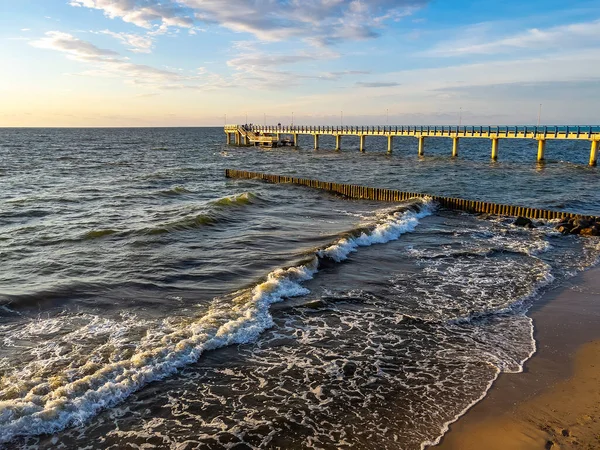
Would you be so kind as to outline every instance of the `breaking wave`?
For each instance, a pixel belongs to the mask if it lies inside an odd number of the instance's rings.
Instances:
[[[302,296],[310,293],[301,283],[312,278],[318,271],[320,258],[329,258],[340,262],[359,247],[389,242],[416,228],[419,219],[433,213],[430,200],[421,200],[412,210],[392,213],[370,230],[355,238],[344,238],[322,250],[302,265],[278,269],[268,274],[265,280],[254,287],[236,292],[227,297],[214,299],[205,314],[193,320],[177,324],[163,321],[162,326],[151,326],[129,316],[119,327],[107,319],[96,318],[86,320],[80,326],[62,335],[59,343],[53,342],[51,349],[41,348],[25,366],[7,371],[0,380],[0,442],[9,442],[17,437],[52,433],[87,420],[103,410],[119,403],[146,384],[170,376],[183,367],[197,361],[204,352],[231,345],[253,342],[262,333],[274,325],[269,306],[288,298]],[[253,195],[246,193],[212,202],[214,205],[225,206],[249,203]],[[43,326],[39,323],[23,329],[59,333],[62,321],[53,321]],[[89,335],[96,336],[104,332],[106,344],[87,348],[83,343]],[[128,337],[129,330],[138,330],[135,339]],[[69,352],[59,352],[61,345],[70,348]]]

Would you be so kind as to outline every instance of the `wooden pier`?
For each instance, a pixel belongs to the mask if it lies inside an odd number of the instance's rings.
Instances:
[[[491,141],[491,159],[497,160],[499,152],[499,140],[504,139],[532,139],[538,142],[537,162],[544,161],[546,140],[583,140],[591,142],[589,165],[596,166],[600,139],[600,126],[256,126],[226,125],[224,129],[228,144],[276,147],[282,143],[282,136],[287,136],[287,140],[297,147],[299,135],[311,135],[314,139],[314,148],[319,149],[319,136],[328,135],[335,137],[335,149],[340,151],[343,137],[353,136],[358,138],[360,151],[364,153],[366,146],[366,138],[372,136],[387,137],[387,152],[392,153],[394,137],[406,136],[417,138],[418,156],[423,156],[425,151],[425,139],[440,137],[452,139],[452,157],[458,157],[460,140],[468,138],[487,139]]]

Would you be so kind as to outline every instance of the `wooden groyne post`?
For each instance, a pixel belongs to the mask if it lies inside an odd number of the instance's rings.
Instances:
[[[525,217],[531,219],[569,219],[578,218],[599,221],[600,217],[573,213],[569,212],[502,204],[457,198],[439,196],[422,193],[410,192],[381,188],[369,187],[350,184],[326,182],[317,180],[231,169],[225,169],[225,176],[229,178],[256,179],[272,183],[282,183],[306,186],[331,192],[351,198],[390,202],[400,202],[415,198],[430,198],[445,208],[473,213],[482,213],[503,216]]]

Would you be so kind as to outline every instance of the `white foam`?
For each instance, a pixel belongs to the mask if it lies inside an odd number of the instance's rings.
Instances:
[[[269,305],[287,298],[305,294],[309,292],[299,284],[311,278],[318,271],[316,258],[312,262],[302,266],[276,270],[268,275],[267,279],[249,292],[243,290],[231,301],[234,305],[231,312],[216,308],[184,329],[176,329],[160,338],[159,345],[145,345],[150,343],[157,344],[151,333],[141,341],[136,351],[130,358],[104,365],[90,375],[80,376],[75,373],[55,374],[56,385],[25,368],[13,374],[10,388],[20,394],[18,398],[0,402],[0,442],[8,442],[18,436],[52,433],[71,425],[85,421],[101,410],[117,403],[149,382],[166,377],[185,365],[195,362],[204,351],[229,345],[251,342],[262,332],[273,324],[268,309]],[[27,372],[30,376],[28,382],[19,385],[19,376]]]
[[[410,210],[402,212],[394,212],[388,215],[385,221],[377,225],[369,234],[363,233],[357,237],[344,238],[332,245],[318,252],[318,256],[330,258],[337,262],[340,262],[347,259],[349,254],[356,251],[358,247],[367,246],[386,243],[399,238],[402,234],[414,231],[421,218],[431,215],[433,211],[433,205],[430,199],[424,199],[422,209],[418,212],[414,212]]]
[[[148,383],[165,378],[187,365],[196,362],[205,351],[232,345],[253,342],[263,332],[274,325],[269,309],[270,305],[290,297],[306,295],[310,292],[301,283],[312,278],[318,272],[318,260],[315,256],[308,264],[272,271],[265,280],[250,290],[238,291],[230,300],[216,299],[205,315],[190,323],[175,324],[165,323],[157,329],[148,326],[145,334],[129,353],[116,355],[107,361],[96,361],[81,354],[82,360],[75,364],[66,364],[65,355],[50,357],[44,350],[39,359],[6,375],[0,397],[8,400],[0,401],[0,443],[10,441],[19,436],[53,433],[72,425],[82,423],[106,408],[117,404]],[[351,239],[343,239],[317,254],[341,261],[359,247],[388,242],[414,230],[420,218],[431,214],[433,209],[430,200],[424,200],[421,212],[406,211],[391,214],[370,232]],[[130,349],[133,343],[124,337],[124,327],[98,318],[69,334],[76,338],[78,334],[109,335],[108,344]],[[57,331],[57,324],[49,320],[45,332]],[[48,367],[60,361],[54,372],[48,373]]]

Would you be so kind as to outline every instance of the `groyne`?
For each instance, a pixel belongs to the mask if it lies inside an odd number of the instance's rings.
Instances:
[[[412,198],[430,198],[445,208],[473,213],[482,213],[501,216],[509,216],[548,220],[557,219],[584,219],[600,221],[600,217],[585,215],[569,212],[535,208],[531,208],[523,206],[502,204],[481,201],[439,196],[425,193],[411,192],[341,183],[336,183],[310,179],[231,169],[225,169],[225,176],[229,178],[250,179],[257,179],[272,183],[300,185],[323,190],[342,195],[351,198],[390,202],[399,202],[408,200]]]

